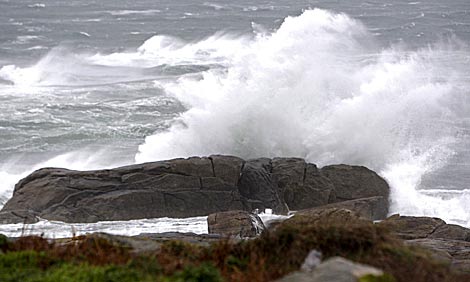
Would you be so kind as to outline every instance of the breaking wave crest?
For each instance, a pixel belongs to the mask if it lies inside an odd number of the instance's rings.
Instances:
[[[254,24],[254,34],[238,35],[219,33],[199,41],[191,42],[165,35],[154,35],[136,49],[106,54],[75,54],[72,49],[65,47],[54,48],[35,65],[28,67],[9,65],[0,68],[0,86],[14,88],[20,86],[76,86],[146,80],[155,81],[156,86],[180,100],[188,110],[172,123],[169,129],[147,137],[135,157],[136,163],[178,157],[214,154],[232,154],[246,158],[288,156],[302,157],[317,164],[344,163],[365,165],[377,171],[387,179],[392,188],[391,211],[414,215],[438,216],[450,222],[470,226],[470,199],[468,190],[438,190],[422,186],[422,178],[445,166],[460,150],[467,136],[464,128],[470,128],[468,95],[470,91],[470,52],[465,43],[454,41],[437,44],[420,49],[412,49],[402,46],[381,47],[363,24],[345,15],[318,9],[305,11],[298,17],[287,17],[277,31],[269,32]],[[1,190],[11,193],[13,184],[24,174],[8,173],[2,169],[0,175],[11,182],[3,185]],[[55,160],[49,164],[84,169],[101,166],[84,161],[78,167],[66,160]],[[0,198],[1,203],[7,198]]]
[[[469,225],[469,204],[463,202],[422,193],[418,189],[421,177],[441,167],[455,154],[454,145],[461,141],[460,123],[466,110],[461,101],[470,87],[464,78],[469,72],[462,59],[469,54],[466,47],[451,43],[441,44],[419,50],[407,50],[405,46],[392,46],[386,49],[379,48],[374,42],[373,37],[362,24],[346,15],[316,9],[306,11],[298,17],[288,17],[276,32],[257,35],[231,56],[226,70],[212,69],[203,73],[202,77],[183,77],[177,81],[163,84],[163,88],[187,105],[188,109],[169,130],[147,137],[136,156],[136,162],[216,153],[232,154],[247,158],[263,156],[297,156],[322,165],[332,163],[348,163],[366,165],[380,172],[392,186],[392,212],[439,216],[454,223],[457,219]]]

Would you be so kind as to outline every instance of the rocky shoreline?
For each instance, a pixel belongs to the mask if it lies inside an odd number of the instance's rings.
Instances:
[[[364,167],[343,165],[326,166],[320,169],[302,159],[294,158],[284,158],[244,160],[233,156],[211,156],[201,158],[197,157],[156,162],[134,165],[107,170],[89,171],[75,171],[57,168],[46,168],[36,171],[19,182],[15,187],[13,195],[0,212],[0,223],[29,223],[37,221],[37,217],[67,222],[94,222],[108,220],[126,220],[148,218],[171,217],[176,218],[200,216],[222,211],[239,210],[249,211],[271,209],[277,214],[287,214],[288,211],[305,209],[348,201],[363,199],[358,202],[352,203],[348,207],[359,206],[374,219],[383,219],[387,215],[389,188],[387,183],[374,172]]]
[[[91,240],[97,240],[112,249],[125,250],[127,263],[139,257],[152,258],[163,270],[148,278],[145,268],[136,281],[282,281],[287,282],[328,281],[470,281],[470,236],[470,229],[446,223],[438,218],[404,216],[396,215],[387,217],[389,188],[387,183],[373,171],[361,166],[334,165],[321,168],[297,158],[284,158],[244,160],[233,156],[212,156],[147,163],[106,170],[80,172],[55,168],[47,168],[36,171],[16,184],[13,196],[0,212],[0,223],[34,223],[40,218],[70,222],[93,222],[101,220],[123,220],[154,217],[183,217],[207,215],[209,234],[176,233],[142,234],[135,236],[121,236],[97,233],[70,239],[47,240],[39,237],[0,239],[0,268],[9,271],[1,259],[11,254],[25,251],[58,252],[61,262],[64,249],[79,248]],[[170,279],[188,267],[200,267],[203,261],[213,266],[205,280]],[[286,220],[272,221],[266,227],[253,211],[270,208],[280,215],[294,211],[293,216]],[[120,263],[105,259],[99,263],[115,265]],[[86,263],[94,266],[95,260],[87,258]]]

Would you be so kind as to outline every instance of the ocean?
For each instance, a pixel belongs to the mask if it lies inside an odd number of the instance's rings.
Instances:
[[[10,198],[16,182],[38,168],[51,166],[88,170],[194,155],[231,154],[245,158],[266,157],[301,157],[320,166],[339,163],[364,165],[378,172],[391,186],[391,213],[440,217],[450,223],[470,227],[470,4],[469,0],[427,1],[279,0],[275,1],[259,0],[222,1],[186,0],[175,1],[81,0],[0,0],[0,178],[0,207]],[[137,224],[146,230],[159,220],[146,219],[139,222],[102,223],[82,230],[101,230],[123,234]],[[203,232],[205,218],[185,220],[162,219],[163,226],[186,226],[184,231]],[[32,233],[50,232],[51,236],[61,236],[66,224],[43,221],[27,229]],[[1,225],[0,233],[17,234],[24,229],[22,225]]]

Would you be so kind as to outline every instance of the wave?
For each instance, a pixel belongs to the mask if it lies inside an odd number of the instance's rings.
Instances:
[[[0,68],[0,79],[10,82],[17,86],[81,86],[107,84],[145,80],[156,79],[177,74],[183,74],[188,72],[188,66],[194,65],[192,71],[199,73],[202,66],[223,66],[229,64],[230,60],[248,44],[250,37],[222,33],[218,33],[203,40],[196,42],[187,42],[171,36],[157,35],[151,37],[135,50],[105,54],[98,53],[94,54],[78,53],[69,46],[57,46],[50,51],[34,65],[26,67],[22,67],[14,65],[6,65]],[[86,32],[79,32],[80,36],[91,37]],[[174,71],[176,67],[180,67],[180,73]]]
[[[0,79],[9,81],[18,87],[38,87],[61,86],[82,86],[108,84],[143,80],[149,78],[144,72],[144,68],[134,67],[112,67],[90,63],[87,59],[91,56],[84,54],[78,54],[66,47],[60,46],[54,48],[34,65],[27,67],[21,67],[14,65],[6,65],[0,68]]]
[[[423,176],[431,174],[448,164],[456,154],[467,136],[466,129],[470,128],[469,109],[466,96],[470,90],[468,60],[470,53],[466,44],[455,40],[416,50],[402,45],[383,48],[375,42],[374,37],[362,23],[345,15],[314,8],[294,17],[287,17],[276,31],[270,32],[253,23],[253,34],[246,35],[219,33],[198,41],[189,42],[167,35],[154,35],[136,49],[108,54],[78,54],[68,47],[56,47],[30,68],[11,65],[0,67],[0,84],[15,84],[10,87],[90,85],[147,79],[155,79],[155,87],[173,95],[189,109],[174,120],[170,129],[147,137],[135,157],[135,162],[142,162],[195,155],[232,154],[247,158],[261,157],[296,156],[318,164],[344,163],[365,165],[379,172],[391,185],[391,213],[436,216],[452,222],[470,226],[470,200],[467,193],[450,195],[421,189]],[[31,169],[12,173],[7,169],[0,169],[3,178],[8,180],[0,188],[0,195],[9,195],[15,182],[23,176],[37,168],[49,165],[80,169],[103,168],[98,163],[100,157],[87,160],[76,157],[90,155],[77,152],[35,166]],[[160,79],[162,74],[172,75],[174,79]]]
[[[157,35],[153,36],[147,40],[135,51],[111,53],[112,54],[97,54],[87,59],[94,64],[110,66],[139,66],[152,67],[165,64],[174,66],[184,64],[196,64],[200,65],[215,64],[225,64],[249,43],[249,37],[222,33],[218,33],[203,40],[195,42],[187,42],[175,37],[166,35]]]
[[[161,10],[155,9],[151,9],[147,10],[124,10],[108,11],[106,12],[114,16],[118,16],[137,15],[153,15],[157,14],[161,12]]]
[[[226,70],[212,69],[203,73],[202,77],[182,77],[176,82],[164,84],[163,88],[187,105],[189,110],[180,116],[169,130],[147,137],[136,156],[136,163],[176,157],[217,153],[238,155],[244,158],[286,156],[298,156],[319,164],[342,163],[366,165],[380,172],[392,186],[391,212],[437,216],[453,222],[470,222],[470,206],[467,201],[442,199],[421,193],[419,187],[422,176],[442,167],[455,153],[455,144],[462,141],[459,125],[462,115],[469,110],[463,102],[470,86],[464,77],[469,74],[464,58],[468,56],[468,48],[451,44],[439,44],[418,50],[407,50],[405,46],[393,46],[382,50],[362,23],[345,15],[314,8],[296,17],[287,17],[278,30],[272,33],[259,34],[230,55]]]

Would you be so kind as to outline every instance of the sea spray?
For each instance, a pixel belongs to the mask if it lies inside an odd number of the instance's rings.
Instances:
[[[376,47],[372,36],[361,23],[343,14],[337,14],[324,10],[316,9],[306,11],[298,17],[288,17],[276,32],[257,36],[229,60],[230,64],[226,71],[208,70],[200,77],[183,77],[176,82],[163,84],[164,89],[185,103],[189,109],[166,131],[147,137],[136,156],[136,161],[141,162],[194,155],[231,154],[247,158],[288,156],[302,157],[319,164],[342,163],[366,165],[380,172],[392,186],[391,212],[438,216],[453,222],[460,218],[460,223],[468,221],[469,205],[459,200],[444,201],[440,198],[423,194],[418,190],[421,177],[439,168],[455,153],[453,147],[462,137],[456,124],[462,116],[461,105],[456,106],[469,85],[463,78],[468,70],[462,63],[468,51],[445,44],[418,50],[407,50],[405,46],[392,46],[386,50]]]
[[[126,82],[141,80],[155,87],[151,91],[171,94],[184,104],[188,110],[175,119],[182,107],[171,108],[171,128],[155,126],[156,133],[146,138],[135,158],[137,162],[215,153],[234,154],[245,158],[256,157],[299,156],[317,164],[344,163],[366,165],[380,173],[392,186],[391,211],[404,214],[437,216],[453,222],[469,226],[470,193],[450,190],[446,193],[421,184],[422,177],[441,169],[452,160],[467,135],[462,129],[468,128],[469,54],[467,45],[452,38],[447,42],[415,49],[402,45],[380,47],[366,26],[346,15],[317,9],[306,11],[298,17],[287,17],[279,28],[272,33],[254,23],[254,34],[217,33],[202,40],[186,41],[175,36],[157,35],[149,37],[140,47],[117,52],[92,54],[78,53],[68,45],[54,48],[33,66],[6,65],[0,68],[0,82],[2,94],[16,97],[39,96],[53,100],[64,96],[79,101],[86,96],[67,96],[80,91],[113,94],[105,99],[114,99],[121,82],[127,96],[142,90]],[[11,195],[14,183],[35,169],[45,166],[58,166],[85,170],[115,166],[122,163],[101,160],[111,154],[77,151],[52,158],[53,153],[50,161],[39,161],[22,170],[15,170],[5,167],[0,170],[4,181],[0,187],[1,203]],[[89,132],[124,138],[135,131],[134,127],[120,126],[114,129],[107,126],[100,113],[133,111],[142,114],[143,106],[160,111],[163,104],[172,104],[169,100],[144,96],[140,101],[145,105],[115,107],[121,101],[92,103],[86,107],[100,107],[95,111],[79,112],[85,117],[89,113],[98,125]],[[87,126],[64,122],[71,128],[85,128]],[[47,110],[56,104],[48,101],[48,105],[37,105]],[[105,85],[96,89],[86,88],[92,85]],[[159,114],[154,117],[156,123],[161,122]],[[66,102],[58,111],[69,108]],[[107,90],[107,84],[114,86]],[[151,100],[157,102],[146,105]],[[78,86],[85,89],[72,89]]]

